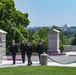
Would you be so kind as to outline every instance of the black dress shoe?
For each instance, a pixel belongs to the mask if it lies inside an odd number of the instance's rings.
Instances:
[[[25,63],[24,61],[23,63]]]
[[[30,64],[27,64],[27,66],[30,66]]]
[[[13,65],[15,64],[14,62]]]
[[[29,64],[32,65],[32,62]]]

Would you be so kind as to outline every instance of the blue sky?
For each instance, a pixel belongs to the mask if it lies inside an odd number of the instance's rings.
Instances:
[[[13,0],[15,1],[15,5],[16,9],[22,11],[20,12],[26,13],[26,11],[29,15],[29,18],[30,22],[31,22],[29,26],[32,27],[34,27],[37,26],[35,27],[40,26],[50,26],[55,25],[61,27],[65,25],[65,22],[69,28],[71,26],[76,26],[76,0]]]

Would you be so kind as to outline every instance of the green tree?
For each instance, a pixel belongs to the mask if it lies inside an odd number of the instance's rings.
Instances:
[[[48,31],[51,29],[48,27],[44,27],[38,31],[38,35],[42,41],[44,45],[44,51],[47,51],[48,49]]]
[[[23,27],[27,27],[30,22],[28,18],[28,13],[23,13],[17,10],[16,10],[13,16],[14,17],[13,21],[14,27],[16,27],[20,25],[25,26]]]
[[[48,31],[51,29],[47,27],[44,27],[38,31],[38,34],[40,38],[44,38],[47,37]]]
[[[71,45],[76,45],[76,32],[72,41]]]
[[[28,30],[29,37],[29,41],[30,39],[32,43],[34,48],[33,50],[36,51],[36,47],[40,39],[41,40],[42,40],[43,43],[45,48],[44,47],[45,51],[48,49],[48,35],[47,37],[48,31],[51,29],[47,27],[44,27],[42,28],[38,31],[36,32],[32,30]]]
[[[35,32],[32,37],[32,39],[33,51],[36,52],[37,50],[37,46],[38,42],[40,39],[39,35],[38,37],[38,32]]]
[[[23,38],[26,40],[28,37],[28,33],[25,28],[26,27],[28,26],[30,22],[28,18],[29,14],[28,16],[28,13],[23,13],[17,10],[16,11],[15,5],[13,0],[0,0],[0,29],[5,30],[7,33],[8,31],[7,38],[6,44],[7,42],[6,46],[7,44],[7,50],[9,50],[9,46],[12,40],[15,39],[16,39],[17,43],[19,44],[20,39]]]
[[[64,36],[65,34],[66,40],[65,38],[66,42],[66,46],[67,44],[71,44],[71,43],[73,39],[73,37],[75,33],[75,31],[67,30],[68,31],[63,31]]]
[[[34,39],[33,36],[35,33],[35,31],[30,29],[26,31],[28,31],[29,40],[30,39],[32,41]]]

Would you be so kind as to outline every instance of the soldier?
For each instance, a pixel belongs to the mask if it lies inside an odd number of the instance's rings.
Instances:
[[[20,45],[21,54],[23,63],[25,63],[25,59],[26,49],[27,45],[25,43],[23,38],[22,41]]]
[[[12,54],[13,64],[15,64],[15,60],[17,52],[18,52],[18,47],[16,43],[15,44],[15,40],[13,40],[11,45],[10,48],[10,53]]]
[[[39,58],[39,64],[41,64],[41,60],[40,56],[43,52],[43,45],[41,41],[39,41],[39,43],[37,45],[37,51]]]
[[[28,60],[28,64],[26,65],[31,65],[32,63],[31,59],[32,51],[32,46],[30,42],[30,40],[27,45],[27,51],[26,49]]]

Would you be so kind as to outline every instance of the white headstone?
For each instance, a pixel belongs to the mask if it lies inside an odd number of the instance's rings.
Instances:
[[[59,47],[59,31],[55,29],[53,29],[49,31],[48,34],[48,45],[49,43],[48,48],[49,48],[47,52],[50,53],[59,53],[60,52]]]

